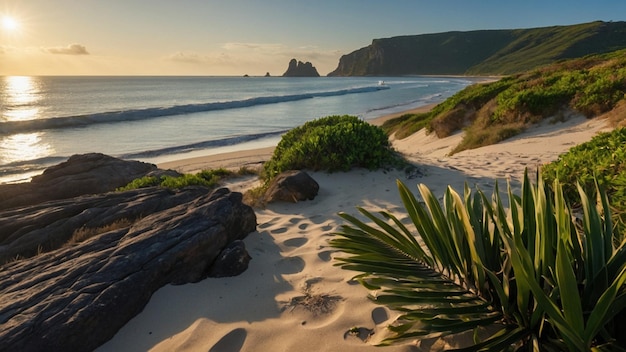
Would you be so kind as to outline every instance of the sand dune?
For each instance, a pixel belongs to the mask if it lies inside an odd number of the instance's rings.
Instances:
[[[355,206],[362,206],[369,210],[386,209],[398,214],[403,212],[395,183],[398,178],[414,189],[417,183],[424,183],[440,196],[449,184],[461,192],[464,181],[490,192],[496,178],[501,182],[519,180],[525,167],[535,170],[540,165],[551,161],[574,145],[587,141],[597,133],[608,129],[604,121],[575,117],[563,123],[544,124],[500,144],[462,152],[451,156],[446,155],[461,139],[461,133],[441,140],[421,132],[403,140],[393,140],[394,147],[418,165],[418,177],[409,179],[404,170],[382,171],[355,170],[345,173],[310,173],[321,186],[316,200],[290,204],[271,204],[265,209],[257,210],[258,228],[244,240],[252,258],[249,269],[240,276],[231,278],[208,279],[196,284],[164,287],[155,294],[143,312],[131,321],[110,341],[98,350],[103,351],[336,351],[383,351],[372,344],[385,336],[385,328],[398,314],[368,301],[366,289],[350,280],[354,274],[336,267],[333,258],[342,254],[334,252],[327,242],[342,223],[336,212],[342,211],[356,214]],[[261,162],[271,156],[271,148],[262,152],[256,151],[226,156],[216,156],[159,165],[186,171],[224,166],[224,160],[241,164]],[[428,351],[442,348],[430,341],[410,343],[383,349],[385,351]],[[244,190],[252,182],[233,184],[233,190]]]

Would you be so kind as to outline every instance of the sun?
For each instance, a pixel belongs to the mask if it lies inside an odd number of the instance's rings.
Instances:
[[[6,31],[12,32],[15,31],[19,28],[19,24],[17,20],[15,18],[8,16],[3,16],[2,19],[2,28]]]

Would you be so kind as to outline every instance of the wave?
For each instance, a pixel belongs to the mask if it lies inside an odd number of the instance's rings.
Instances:
[[[408,101],[396,104],[384,106],[367,110],[366,113],[367,114],[378,112],[389,112],[397,110],[400,108],[404,109],[407,108],[414,108],[422,106],[431,104],[438,103],[444,100],[442,93],[435,93],[421,97],[418,99]]]
[[[281,135],[289,130],[280,130],[278,131],[261,133],[248,135],[232,136],[219,139],[199,142],[183,145],[130,153],[115,156],[124,159],[137,159],[152,158],[165,155],[184,153],[199,150],[218,147],[228,146],[261,139]],[[69,156],[50,156],[36,159],[12,162],[0,165],[0,184],[4,182],[3,178],[11,181],[8,183],[25,182],[29,180],[32,174],[38,174],[50,167],[68,160]],[[22,178],[14,178],[19,175],[29,175]]]
[[[83,127],[95,124],[144,120],[161,117],[209,111],[253,107],[253,106],[295,101],[321,97],[326,97],[373,92],[390,88],[387,86],[366,86],[330,91],[324,91],[289,95],[257,97],[248,99],[231,101],[178,105],[167,107],[159,107],[95,113],[82,115],[18,121],[8,121],[0,122],[0,134],[7,134],[29,132],[51,129],[78,127]]]
[[[121,159],[148,158],[171,154],[176,154],[183,153],[210,148],[220,147],[234,145],[255,140],[282,135],[289,130],[281,130],[279,131],[269,132],[254,134],[235,136],[228,137],[220,139],[199,142],[183,145],[144,151],[124,154],[119,156]]]
[[[42,171],[48,167],[62,162],[67,160],[69,157],[57,156],[52,157],[45,157],[36,159],[12,162],[0,165],[0,177],[31,172]]]

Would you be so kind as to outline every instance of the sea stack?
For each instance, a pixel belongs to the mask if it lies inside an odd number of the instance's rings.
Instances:
[[[289,65],[287,71],[283,75],[283,77],[320,77],[320,76],[315,67],[309,62],[304,63],[300,61],[297,61],[295,58],[290,60]]]

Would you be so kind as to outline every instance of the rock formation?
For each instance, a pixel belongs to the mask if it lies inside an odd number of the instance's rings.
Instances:
[[[256,218],[252,209],[241,202],[242,195],[223,188],[210,193],[204,188],[197,187],[176,191],[154,188],[61,200],[0,212],[0,233],[2,237],[2,251],[10,250],[12,255],[25,243],[39,240],[56,242],[83,227],[95,228],[119,218],[129,218],[131,223],[109,228],[103,233],[97,233],[81,242],[71,244],[25,259],[19,259],[3,264],[0,271],[0,351],[90,351],[110,339],[124,324],[141,311],[155,291],[164,285],[197,282],[217,270],[211,268],[217,257],[231,257],[245,271],[247,253],[242,253],[240,240],[256,228]],[[234,242],[238,243],[222,253],[224,248]]]
[[[264,203],[269,203],[278,201],[282,201],[295,203],[302,200],[313,200],[318,193],[319,189],[319,185],[309,174],[304,171],[298,170],[293,170],[284,172],[276,176],[270,183],[264,197]]]
[[[295,58],[290,60],[289,65],[287,71],[283,75],[283,77],[318,77],[320,76],[315,67],[309,62],[304,63],[300,61],[297,61]]]
[[[177,173],[157,169],[155,165],[117,159],[101,154],[74,155],[66,162],[48,169],[30,183],[0,186],[0,327],[0,351],[91,351],[112,337],[122,326],[143,309],[154,292],[164,285],[196,282],[208,276],[233,276],[246,270],[250,258],[241,239],[256,229],[256,217],[252,209],[242,203],[242,195],[223,188],[213,191],[203,187],[188,187],[181,190],[172,190],[154,187],[122,192],[110,192],[138,177]]]
[[[91,153],[80,155],[74,155],[65,162],[48,168],[41,175],[33,177],[32,181],[27,183],[0,185],[0,209],[7,209],[13,207],[39,203],[50,200],[65,199],[87,194],[96,194],[111,191],[126,185],[131,181],[151,173],[159,172],[155,165],[136,161],[128,161],[119,159],[99,153]]]

